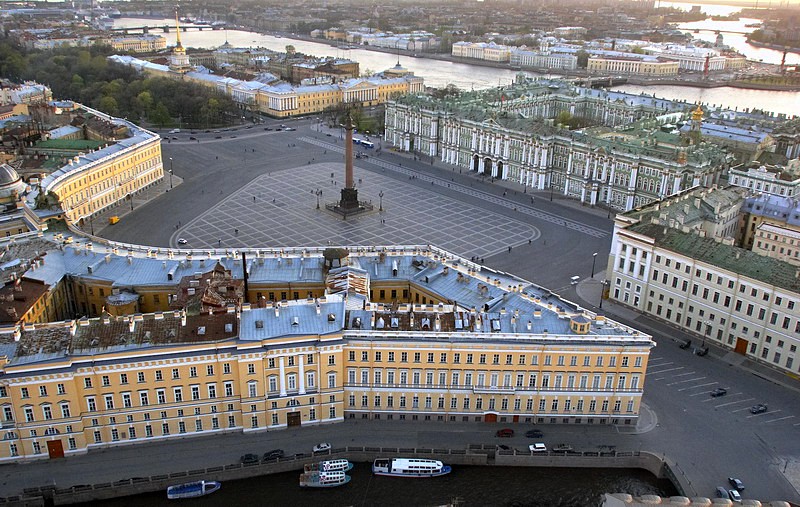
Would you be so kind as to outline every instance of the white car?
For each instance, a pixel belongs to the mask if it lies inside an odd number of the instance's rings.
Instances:
[[[329,443],[319,443],[313,447],[313,451],[314,453],[327,451],[331,449],[331,444]]]
[[[547,452],[547,448],[545,444],[543,443],[535,443],[529,445],[529,450],[532,452]]]
[[[183,238],[179,238],[177,241],[178,244],[182,245],[186,245],[188,242],[187,240]]]

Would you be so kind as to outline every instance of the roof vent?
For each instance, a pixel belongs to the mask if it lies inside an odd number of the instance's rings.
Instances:
[[[256,329],[263,329],[264,325],[263,320],[257,320],[256,319],[255,324]]]
[[[336,315],[333,313],[329,313],[327,317],[327,319],[329,322],[333,322],[336,321]]]

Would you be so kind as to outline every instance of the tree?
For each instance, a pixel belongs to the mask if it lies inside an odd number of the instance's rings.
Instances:
[[[158,125],[162,127],[171,122],[171,118],[169,112],[166,105],[162,102],[158,102],[158,104],[148,113],[148,117],[151,122]]]
[[[578,50],[575,54],[577,61],[577,68],[587,68],[588,65],[589,53],[584,50]]]
[[[115,116],[119,115],[119,109],[117,101],[113,96],[102,96],[97,105],[98,109],[110,115]]]

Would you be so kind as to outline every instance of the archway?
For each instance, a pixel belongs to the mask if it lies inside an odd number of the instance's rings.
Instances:
[[[480,160],[478,155],[474,155],[473,158],[473,168],[472,166],[473,171],[478,172],[480,168]]]
[[[497,164],[495,174],[493,174],[493,176],[498,178],[502,178],[503,174],[503,163],[504,162],[500,161]]]
[[[489,175],[494,176],[493,171],[493,164],[491,159],[489,158],[485,158],[484,161],[484,167],[483,174],[485,175]]]

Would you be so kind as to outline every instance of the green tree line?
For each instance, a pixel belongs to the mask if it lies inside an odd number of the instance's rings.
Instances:
[[[71,99],[115,116],[127,118],[132,121],[162,126],[175,125],[179,122],[187,126],[204,127],[222,124],[239,115],[235,103],[227,96],[213,89],[190,82],[158,77],[149,77],[132,68],[107,60],[114,50],[106,46],[94,46],[87,48],[61,48],[45,51],[32,50],[28,51],[13,45],[8,39],[0,39],[0,76],[16,81],[33,80],[51,87],[54,97],[61,99]]]

